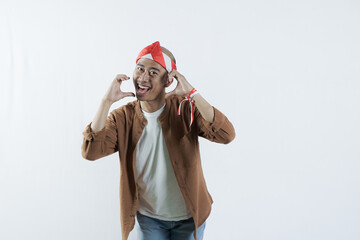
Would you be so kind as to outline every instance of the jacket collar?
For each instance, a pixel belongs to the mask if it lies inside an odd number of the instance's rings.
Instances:
[[[170,97],[165,99],[165,103],[166,103],[165,107],[163,111],[158,118],[159,121],[163,121],[169,114],[171,106],[170,106],[171,104]],[[140,101],[138,100],[136,100],[135,105],[135,113],[136,117],[140,119],[142,121],[146,121],[146,119],[143,114],[141,108]]]

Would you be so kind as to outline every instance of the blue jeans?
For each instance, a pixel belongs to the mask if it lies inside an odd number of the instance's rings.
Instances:
[[[137,211],[137,220],[139,224],[138,233],[138,239],[141,240],[194,240],[193,234],[195,229],[194,222],[192,217],[188,219],[179,221],[165,221],[149,217],[141,214]],[[197,228],[197,240],[203,240],[203,233],[205,228],[206,222]]]

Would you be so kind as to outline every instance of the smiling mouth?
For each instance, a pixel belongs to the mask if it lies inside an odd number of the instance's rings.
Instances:
[[[151,87],[147,86],[139,85],[138,83],[137,88],[137,93],[144,94],[146,94],[150,89],[151,91]]]

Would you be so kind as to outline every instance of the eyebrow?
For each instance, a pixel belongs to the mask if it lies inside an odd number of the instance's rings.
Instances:
[[[150,67],[150,69],[152,69],[156,70],[160,72],[160,70],[159,69],[154,67]],[[143,65],[138,63],[137,65],[144,67],[146,66]]]

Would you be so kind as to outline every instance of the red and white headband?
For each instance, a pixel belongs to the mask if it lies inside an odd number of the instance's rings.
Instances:
[[[157,41],[141,50],[141,51],[136,59],[136,64],[140,58],[147,58],[153,60],[158,63],[168,71],[166,72],[171,72],[172,69],[177,69],[176,64],[172,61],[170,57],[162,52],[161,47],[159,41]]]

